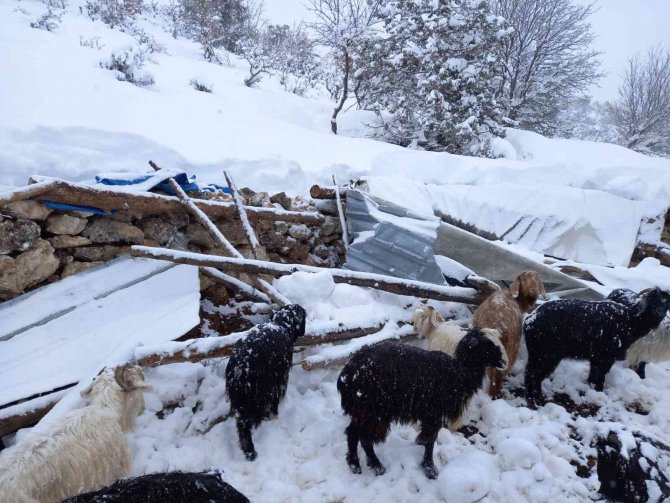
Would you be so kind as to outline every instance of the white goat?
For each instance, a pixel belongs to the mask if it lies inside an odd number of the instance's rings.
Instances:
[[[457,346],[460,341],[467,332],[454,322],[448,322],[431,306],[422,306],[415,310],[412,320],[414,329],[419,336],[427,338],[430,344],[429,349],[432,351],[439,350],[453,357]]]
[[[0,453],[0,502],[5,503],[44,503],[59,502],[80,493],[98,489],[113,482],[128,473],[130,465],[129,449],[123,432],[133,428],[135,417],[144,410],[143,392],[151,387],[145,384],[143,372],[138,366],[126,364],[115,369],[104,369],[81,393],[82,397],[91,401],[88,406],[70,413],[43,433],[34,433],[18,444]]]

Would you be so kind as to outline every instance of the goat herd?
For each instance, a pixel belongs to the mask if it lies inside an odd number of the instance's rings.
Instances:
[[[617,289],[604,301],[557,300],[544,303],[523,320],[545,291],[536,272],[523,272],[508,289],[495,292],[478,307],[473,317],[473,328],[466,331],[444,319],[434,308],[427,306],[415,310],[413,322],[416,333],[430,341],[430,351],[402,343],[385,343],[363,348],[352,356],[336,380],[342,407],[351,420],[346,429],[347,452],[346,461],[353,473],[362,473],[357,449],[360,442],[372,472],[381,476],[386,470],[374,452],[374,443],[384,442],[392,423],[421,423],[416,442],[426,448],[421,465],[428,479],[439,475],[433,460],[434,443],[442,426],[454,431],[460,427],[468,405],[488,373],[492,398],[500,397],[504,379],[516,361],[523,334],[528,351],[525,384],[529,407],[542,400],[541,383],[565,357],[590,361],[589,383],[602,391],[606,374],[616,360],[625,360],[644,377],[644,362],[670,358],[670,340],[659,336],[656,330],[670,307],[670,293],[657,288],[638,293]],[[222,481],[217,473],[167,473],[117,480],[128,474],[130,458],[124,432],[133,426],[134,418],[144,409],[143,393],[147,388],[141,368],[128,364],[114,369],[105,369],[81,393],[91,404],[68,415],[42,433],[31,433],[24,440],[0,454],[0,502],[69,502],[248,501],[244,496]],[[236,344],[225,371],[226,387],[242,450],[248,461],[257,458],[251,430],[278,413],[278,406],[286,392],[295,341],[305,333],[306,311],[299,305],[289,305],[276,311],[269,322],[253,327],[246,338]]]

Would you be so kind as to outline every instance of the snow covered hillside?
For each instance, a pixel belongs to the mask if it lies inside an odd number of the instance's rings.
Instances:
[[[526,131],[509,129],[505,139],[495,140],[496,160],[407,149],[367,138],[374,115],[351,109],[340,115],[338,136],[329,132],[333,103],[316,90],[303,98],[287,92],[272,78],[265,78],[256,89],[244,86],[247,64],[232,54],[222,66],[203,61],[201,48],[191,40],[173,38],[158,17],[146,14],[135,25],[155,39],[155,50],[140,72],[155,83],[144,88],[117,79],[117,73],[103,67],[113,55],[137,47],[137,37],[88,18],[82,10],[86,0],[70,0],[53,32],[30,27],[47,9],[41,0],[4,0],[0,2],[0,186],[23,186],[34,173],[78,181],[103,172],[134,172],[148,170],[147,160],[197,175],[199,183],[223,183],[223,169],[231,172],[238,186],[305,196],[311,184],[365,178],[371,194],[432,218],[440,212],[511,242],[503,245],[544,264],[545,254],[570,259],[601,282],[593,287],[603,294],[618,286],[639,290],[652,286],[670,287],[670,269],[649,257],[633,268],[627,267],[640,233],[649,232],[651,245],[661,235],[658,222],[670,203],[670,159],[648,157],[612,144],[551,139]],[[292,370],[287,395],[276,420],[266,422],[254,432],[259,458],[250,464],[240,451],[233,421],[225,421],[203,434],[197,427],[229,410],[223,377],[226,360],[173,364],[147,370],[147,380],[155,389],[146,395],[147,409],[129,437],[133,455],[132,475],[171,470],[222,469],[225,479],[254,501],[282,502],[363,501],[531,502],[598,501],[594,439],[610,430],[640,429],[670,445],[670,362],[649,365],[645,381],[618,362],[608,375],[604,392],[595,392],[586,382],[588,363],[563,361],[543,392],[555,401],[531,411],[523,397],[523,354],[504,390],[504,399],[492,401],[484,391],[474,397],[461,432],[440,431],[435,451],[439,480],[428,482],[419,465],[422,447],[413,444],[416,431],[412,426],[397,426],[377,452],[389,471],[377,478],[365,466],[361,475],[352,475],[346,463],[345,419],[335,384],[339,369]],[[420,300],[334,282],[328,273],[283,276],[273,286],[308,311],[308,325],[401,320]],[[472,314],[461,304],[434,303],[442,313],[463,320]],[[255,323],[267,319],[267,306],[247,304]],[[50,382],[56,369],[44,365],[39,376]],[[80,403],[75,390],[60,409]],[[212,93],[196,91],[192,80],[208,86]],[[306,349],[295,360],[315,355],[320,350]],[[652,219],[654,229],[640,229],[640,222]],[[409,335],[408,324],[394,335]],[[21,430],[12,442],[29,433]]]

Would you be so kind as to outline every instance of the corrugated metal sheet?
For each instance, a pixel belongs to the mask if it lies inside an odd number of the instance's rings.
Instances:
[[[399,217],[420,220],[409,216],[408,210],[395,206],[376,203],[368,195],[350,189],[347,193],[347,227],[354,241],[348,248],[345,268],[352,270],[376,273],[440,284],[446,283],[440,269],[435,261],[433,250],[435,238],[414,232],[382,219],[385,213],[393,219]],[[369,237],[363,239],[360,233],[371,233]],[[376,209],[374,217],[370,211],[371,206]]]

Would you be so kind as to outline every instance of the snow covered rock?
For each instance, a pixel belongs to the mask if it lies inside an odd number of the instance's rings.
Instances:
[[[471,503],[480,500],[486,496],[495,482],[500,478],[495,457],[483,452],[473,452],[466,454],[460,455],[448,463],[446,467],[442,470],[438,482],[440,486],[440,492],[444,499],[451,503]]]
[[[508,438],[499,442],[496,449],[502,468],[506,471],[514,470],[518,468],[530,469],[532,466],[541,461],[541,454],[539,450],[534,444],[527,440],[518,438]]]

